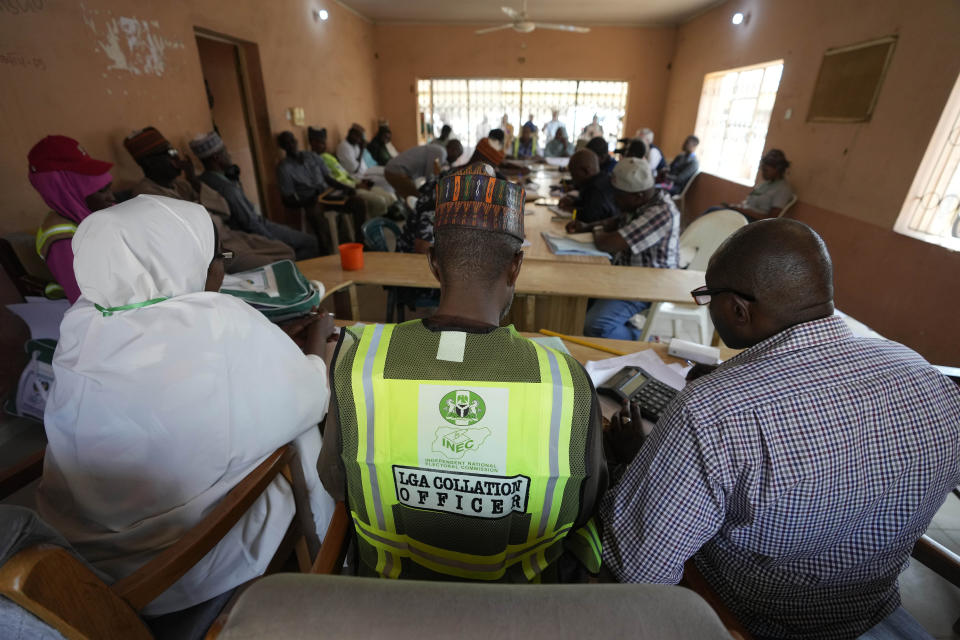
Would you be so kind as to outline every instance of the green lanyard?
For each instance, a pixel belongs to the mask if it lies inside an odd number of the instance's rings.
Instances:
[[[102,313],[104,317],[112,316],[115,312],[140,308],[156,304],[164,301],[169,298],[164,297],[153,299],[143,302],[113,307],[105,308],[97,304],[94,305],[96,309]]]

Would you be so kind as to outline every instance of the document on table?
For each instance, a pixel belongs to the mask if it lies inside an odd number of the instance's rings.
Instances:
[[[67,299],[51,300],[42,297],[26,296],[27,303],[6,305],[9,310],[20,317],[29,327],[32,339],[42,339],[47,338],[59,341],[61,322],[70,305]]]
[[[608,253],[598,250],[595,245],[592,234],[573,234],[565,236],[555,236],[545,232],[540,232],[551,251],[556,255],[579,255],[611,257]]]
[[[595,386],[599,386],[624,367],[631,366],[637,366],[641,367],[658,380],[677,390],[682,389],[686,383],[685,376],[692,366],[685,366],[678,364],[666,364],[653,349],[648,349],[623,356],[587,362],[585,368]]]
[[[572,212],[566,211],[555,205],[552,205],[547,207],[549,211],[551,211],[556,218],[571,219],[572,217]]]

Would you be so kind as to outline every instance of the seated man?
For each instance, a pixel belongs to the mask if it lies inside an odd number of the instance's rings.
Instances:
[[[396,199],[394,195],[382,187],[376,186],[372,180],[362,178],[357,180],[344,168],[336,157],[327,150],[327,132],[325,128],[316,129],[308,127],[308,142],[311,148],[311,153],[321,160],[327,183],[333,186],[340,186],[363,201],[367,211],[371,217],[383,216],[392,202]]]
[[[230,208],[226,200],[197,177],[192,162],[182,155],[153,127],[148,127],[129,135],[124,141],[124,146],[144,172],[144,178],[132,188],[134,195],[157,195],[189,201],[203,205],[212,217],[224,249],[233,254],[233,259],[227,266],[227,273],[234,273],[256,268],[278,261],[295,258],[294,250],[284,243],[261,236],[232,230],[226,222],[230,215]],[[185,172],[186,180],[180,177]]]
[[[558,128],[554,137],[546,145],[544,152],[545,157],[569,157],[573,152],[573,144],[569,142],[565,128]]]
[[[432,144],[436,144],[444,148],[449,141],[452,133],[452,128],[449,124],[444,124],[441,128],[439,136],[433,138],[431,142]]]
[[[609,147],[607,142],[604,138],[596,137],[587,142],[586,147],[596,154],[599,162],[600,170],[609,175],[612,174],[614,168],[617,164],[617,160],[612,157],[609,151]]]
[[[669,168],[661,172],[662,181],[666,183],[671,194],[676,195],[681,193],[687,184],[699,170],[699,162],[695,153],[699,140],[695,135],[689,135],[684,142],[681,153],[676,156],[670,164]]]
[[[619,212],[615,198],[615,193],[608,174],[600,171],[598,157],[594,152],[588,149],[582,149],[571,156],[569,166],[572,182],[578,192],[576,196],[567,195],[560,199],[558,206],[563,210],[575,212],[575,220],[585,222],[594,222],[618,216]]]
[[[519,137],[514,138],[512,144],[508,150],[508,157],[516,159],[532,159],[538,157],[538,144],[535,129],[526,124],[521,129]]]
[[[392,132],[388,125],[381,125],[375,135],[367,145],[367,150],[378,166],[385,166],[397,153],[391,142],[392,138]]]
[[[615,200],[622,215],[595,222],[584,223],[580,219],[569,222],[566,229],[571,232],[595,231],[595,242],[597,247],[614,255],[616,264],[661,268],[677,268],[680,213],[669,195],[655,187],[649,165],[643,158],[625,158],[615,167],[611,180],[615,193]],[[599,299],[594,301],[587,313],[584,331],[585,335],[630,340],[637,340],[642,332],[629,322],[634,315],[649,307],[650,303],[645,301]]]
[[[226,222],[231,229],[254,234],[279,241],[289,246],[295,251],[297,261],[319,256],[318,240],[314,236],[265,219],[255,205],[247,198],[239,181],[239,167],[234,164],[220,136],[215,132],[200,135],[190,142],[190,148],[206,169],[199,179],[205,184],[219,193],[228,202],[230,215]]]
[[[353,123],[346,134],[337,147],[336,156],[341,165],[355,180],[360,179],[366,170],[366,166],[363,157],[363,152],[366,147],[365,130],[361,125]]]
[[[462,144],[456,140],[449,140],[445,146],[431,143],[411,148],[401,153],[390,161],[384,168],[384,176],[400,197],[418,196],[419,191],[415,180],[426,179],[439,173],[443,164],[452,165],[463,153]]]
[[[647,149],[647,153],[646,157],[655,175],[660,171],[666,168],[666,164],[664,156],[661,150],[654,143],[654,132],[648,128],[642,128],[637,133],[637,137],[645,142]]]
[[[887,340],[854,337],[833,308],[832,263],[821,238],[800,222],[780,219],[746,226],[731,235],[709,260],[705,286],[692,292],[698,304],[708,304],[716,328],[727,346],[747,349],[708,374],[690,383],[670,405],[618,484],[603,497],[604,563],[620,581],[678,583],[690,557],[728,607],[756,637],[797,638],[856,638],[895,612],[900,604],[897,581],[914,545],[960,477],[960,393],[955,385],[908,348]]]
[[[336,209],[342,209],[352,216],[354,233],[359,235],[361,227],[367,217],[367,206],[356,194],[356,189],[333,180],[323,162],[317,154],[299,151],[296,137],[288,130],[277,136],[278,146],[285,151],[285,156],[277,165],[278,186],[285,206],[293,208],[302,208],[321,242],[321,250],[326,256],[334,252],[332,233],[322,211],[327,205],[318,201],[321,196],[334,201],[343,201],[343,205],[330,205]],[[338,221],[344,225],[337,227],[341,242],[352,241],[346,225],[338,214]]]
[[[428,259],[442,290],[439,306],[432,318],[393,325],[357,326],[343,333],[332,377],[339,411],[330,410],[319,468],[322,481],[336,498],[348,496],[358,538],[361,573],[390,577],[499,581],[574,580],[582,577],[582,569],[596,570],[596,542],[591,513],[607,482],[597,397],[582,367],[571,357],[525,339],[511,327],[499,327],[509,307],[522,262],[524,189],[471,167],[441,180],[436,215],[436,241]]]
[[[747,196],[743,202],[737,205],[723,204],[721,208],[731,209],[739,212],[746,216],[750,221],[768,218],[777,218],[794,194],[791,185],[784,179],[785,173],[791,163],[787,160],[784,153],[778,149],[771,149],[761,158],[760,173],[762,179]]]

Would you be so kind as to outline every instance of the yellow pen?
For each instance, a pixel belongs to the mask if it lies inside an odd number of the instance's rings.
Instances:
[[[577,209],[574,209],[572,213],[572,215],[571,219],[575,221],[577,216]]]

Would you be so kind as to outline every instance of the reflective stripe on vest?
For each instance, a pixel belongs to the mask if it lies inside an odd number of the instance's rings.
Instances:
[[[376,573],[386,577],[400,577],[402,557],[439,573],[477,580],[501,579],[508,568],[519,563],[528,580],[535,580],[548,566],[546,550],[571,532],[572,521],[558,521],[570,468],[570,443],[573,420],[573,381],[567,361],[551,349],[534,344],[541,383],[384,379],[383,371],[395,325],[369,325],[362,328],[352,362],[342,364],[349,369],[356,424],[341,423],[341,430],[356,429],[357,457],[343,462],[359,470],[360,486],[348,488],[362,493],[363,513],[351,508],[359,541],[376,551]],[[398,505],[477,518],[498,519],[525,512],[531,516],[524,540],[491,555],[448,550],[397,532],[393,514]],[[595,545],[584,545],[596,553],[596,562],[585,563],[595,571],[599,564],[599,540],[594,529],[583,536]],[[577,509],[567,509],[575,517]]]
[[[72,223],[61,223],[46,228],[42,227],[37,232],[35,248],[38,254],[42,259],[46,260],[46,255],[50,247],[54,242],[72,238],[76,233],[78,226]]]

